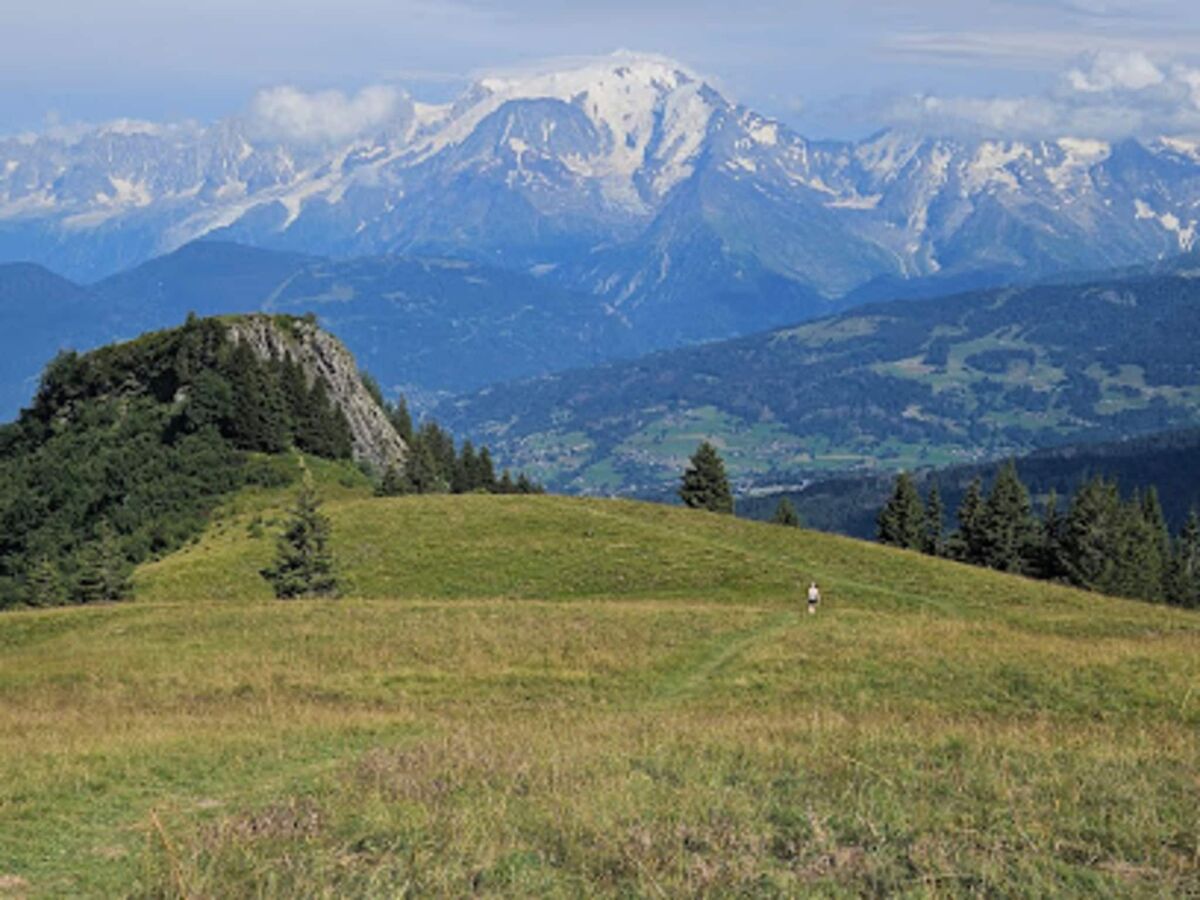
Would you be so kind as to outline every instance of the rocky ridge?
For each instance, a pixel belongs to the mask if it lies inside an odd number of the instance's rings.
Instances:
[[[368,464],[380,471],[404,464],[408,448],[374,398],[365,388],[353,356],[337,339],[309,321],[263,315],[247,315],[231,322],[229,334],[231,340],[248,344],[260,359],[279,359],[289,355],[302,367],[310,384],[318,377],[324,381],[332,401],[342,410],[352,432],[354,460]]]

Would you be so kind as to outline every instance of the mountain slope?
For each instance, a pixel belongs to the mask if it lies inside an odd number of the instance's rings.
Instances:
[[[400,388],[417,397],[474,390],[486,384],[627,357],[662,346],[654,335],[635,333],[619,315],[612,314],[593,298],[566,290],[537,277],[459,260],[377,257],[337,261],[203,240],[88,287],[75,286],[43,270],[33,279],[31,266],[0,266],[0,417],[12,416],[32,395],[40,368],[62,347],[84,350],[182,321],[190,311],[203,316],[259,311],[302,315],[315,312],[324,326],[335,333],[390,393]]]
[[[546,497],[426,497],[372,500],[318,470],[342,571],[359,595],[335,603],[262,600],[260,567],[290,491],[243,492],[196,545],[138,571],[136,602],[106,607],[0,616],[0,681],[7,687],[0,715],[0,820],[5,878],[32,895],[172,894],[304,893],[316,882],[343,896],[372,896],[409,886],[418,893],[623,896],[651,893],[872,893],[964,883],[992,892],[1192,894],[1196,890],[1198,711],[1187,690],[1200,677],[1196,615],[1095,596],[833,537],[652,505]],[[797,579],[819,577],[826,605],[811,619],[797,610]]]
[[[721,338],[830,312],[835,299],[873,282],[937,276],[968,286],[1149,261],[1195,247],[1200,183],[1200,144],[1174,136],[1115,144],[1068,135],[1041,141],[961,140],[886,131],[857,143],[814,142],[726,98],[705,78],[661,57],[625,53],[539,72],[481,78],[453,104],[431,108],[400,102],[391,121],[353,138],[318,145],[265,133],[252,116],[235,117],[206,127],[117,122],[78,134],[0,140],[0,259],[30,259],[82,280],[110,274],[205,236],[323,256],[450,256],[517,271],[537,271],[560,287],[595,295],[648,333],[665,325],[684,341]]]
[[[535,472],[550,485],[573,490],[658,491],[673,484],[696,443],[705,436],[718,440],[738,480],[789,483],[833,470],[927,466],[1011,454],[1069,441],[1112,439],[1196,424],[1200,417],[1200,362],[1193,343],[1200,330],[1200,282],[1182,261],[1176,273],[1144,274],[1080,284],[1052,284],[862,307],[841,316],[789,329],[491,389],[440,405],[437,414],[457,430],[485,439],[506,460]]]
[[[89,291],[35,264],[14,263],[0,265],[0,419],[6,419],[33,396],[42,367],[62,348],[93,346],[110,338],[106,331],[94,328],[95,319],[107,315],[102,308],[93,304],[93,298]]]

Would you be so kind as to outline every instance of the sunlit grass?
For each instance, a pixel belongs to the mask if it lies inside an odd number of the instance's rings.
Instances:
[[[0,895],[279,896],[808,894],[1180,895],[1200,890],[1200,616],[1105,598],[822,535],[645,504],[535,497],[434,497],[376,500],[343,474],[322,471],[347,600],[274,602],[256,571],[268,560],[288,490],[242,495],[197,544],[140,570],[134,603],[0,616]],[[805,616],[797,601],[810,576],[821,580],[827,600],[818,617]]]

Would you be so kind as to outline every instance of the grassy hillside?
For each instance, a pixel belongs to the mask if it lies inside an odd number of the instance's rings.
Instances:
[[[1200,616],[1075,592],[838,538],[666,507],[548,497],[434,496],[373,500],[351,470],[317,465],[350,598],[337,601],[274,602],[255,572],[268,557],[286,492],[243,492],[196,544],[137,571],[135,603],[0,616],[0,894],[140,896],[453,895],[527,896],[846,893],[1163,895],[1200,891]],[[798,609],[799,581],[821,580],[827,601],[816,618]]]

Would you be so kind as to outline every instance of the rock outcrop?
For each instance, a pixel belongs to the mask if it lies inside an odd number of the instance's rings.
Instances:
[[[364,462],[383,472],[390,466],[403,466],[409,450],[373,396],[364,387],[354,357],[337,339],[307,320],[263,315],[247,315],[229,323],[230,340],[247,343],[259,358],[283,358],[288,354],[303,368],[310,385],[317,377],[324,381],[331,400],[343,411],[353,437],[353,454],[356,461]]]

